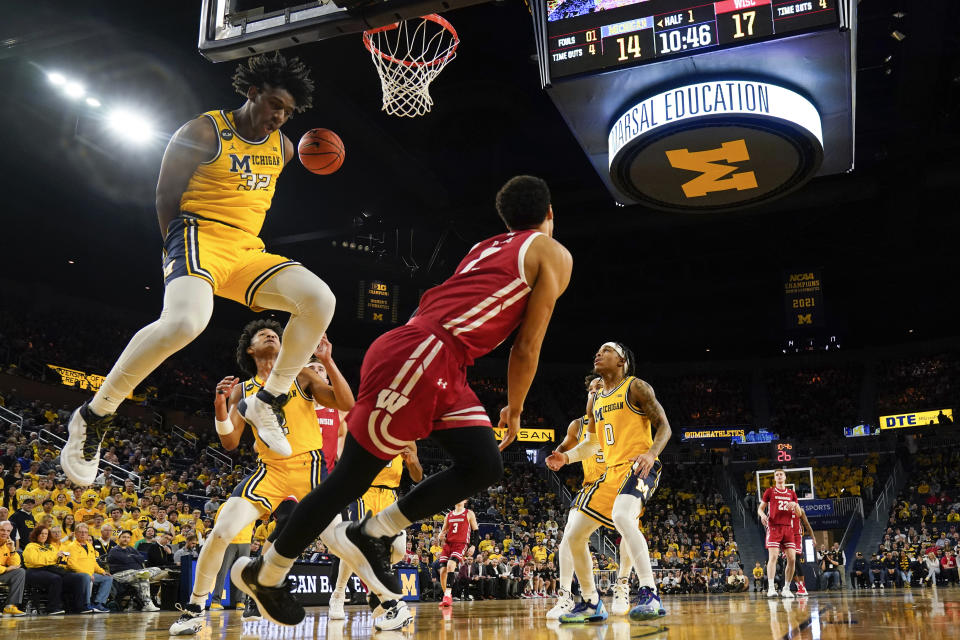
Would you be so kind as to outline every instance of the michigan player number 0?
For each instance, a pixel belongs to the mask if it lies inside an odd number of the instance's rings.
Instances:
[[[604,423],[604,433],[606,444],[613,445],[615,441],[614,433],[612,425],[609,423]]]

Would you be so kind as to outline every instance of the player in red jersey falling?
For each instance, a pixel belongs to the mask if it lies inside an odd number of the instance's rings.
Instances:
[[[391,540],[411,523],[431,516],[500,480],[504,469],[487,413],[467,383],[466,370],[473,361],[491,351],[517,330],[509,356],[507,404],[500,412],[499,425],[507,430],[499,449],[509,446],[519,431],[524,402],[537,369],[541,345],[557,300],[570,282],[572,255],[553,238],[554,216],[546,183],[532,176],[517,176],[508,181],[497,194],[496,208],[509,231],[480,242],[470,250],[450,278],[423,294],[418,310],[407,323],[377,338],[365,354],[357,403],[348,416],[348,430],[341,459],[326,481],[302,500],[272,548],[260,558],[235,563],[231,574],[234,583],[256,600],[264,617],[278,624],[297,625],[305,613],[286,587],[285,578],[295,559],[346,505],[364,493],[384,464],[413,442],[429,436],[444,449],[454,464],[430,477],[378,515],[336,527],[331,543],[332,550],[357,573],[380,600],[385,613],[373,622],[378,630],[399,629],[413,619],[401,597],[401,588],[390,562]]]
[[[768,579],[767,597],[777,597],[777,592],[775,583],[777,561],[781,548],[784,552],[788,561],[785,568],[784,583],[780,595],[785,598],[795,597],[790,588],[790,584],[794,575],[796,546],[794,526],[795,510],[798,506],[796,492],[785,487],[786,473],[783,469],[777,469],[774,474],[775,486],[766,490],[758,507],[758,514],[767,531],[765,545],[768,551],[767,575]],[[769,516],[766,510],[769,504]]]
[[[452,606],[452,588],[446,586],[451,572],[456,575],[457,567],[463,560],[463,556],[469,546],[470,534],[479,528],[474,511],[465,508],[467,500],[462,500],[456,504],[454,509],[445,516],[444,523],[440,536],[443,541],[443,546],[439,557],[440,569],[440,583],[444,594],[439,606],[446,607]]]

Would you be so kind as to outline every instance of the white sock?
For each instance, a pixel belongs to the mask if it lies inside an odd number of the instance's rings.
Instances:
[[[392,537],[413,523],[400,511],[397,502],[389,506],[381,512],[368,520],[364,527],[364,533],[372,537]]]
[[[114,413],[125,398],[165,360],[191,342],[207,325],[213,309],[213,292],[209,282],[198,277],[184,276],[171,281],[165,290],[163,308],[158,320],[143,328],[131,339],[89,404],[89,408],[99,417]]]
[[[259,583],[265,586],[280,586],[284,581],[296,558],[287,558],[279,554],[275,549],[275,547],[271,547],[263,556],[263,562],[257,579]]]
[[[296,377],[307,363],[332,319],[336,300],[328,285],[304,267],[295,265],[281,270],[267,280],[254,296],[254,307],[290,312],[291,316],[283,332],[282,345],[273,368],[263,387],[269,393],[275,396],[287,394]]]
[[[452,596],[452,588],[449,587],[444,590],[444,595],[447,596]]]

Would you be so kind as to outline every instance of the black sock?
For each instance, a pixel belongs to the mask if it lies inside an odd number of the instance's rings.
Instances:
[[[276,551],[284,557],[295,558],[316,539],[319,535],[348,504],[361,496],[370,486],[375,477],[385,467],[385,461],[368,452],[348,433],[346,437],[342,455],[332,473],[316,488],[311,491],[297,506],[284,525],[274,544]]]
[[[435,431],[429,436],[450,455],[453,465],[442,472],[429,476],[398,502],[399,510],[412,522],[430,517],[453,505],[457,502],[491,486],[503,476],[503,462],[493,431],[488,427],[477,426]]]

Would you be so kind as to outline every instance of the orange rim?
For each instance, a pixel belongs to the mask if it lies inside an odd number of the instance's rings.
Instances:
[[[453,45],[445,55],[430,61],[421,61],[401,60],[383,52],[372,42],[372,35],[399,28],[399,22],[394,23],[363,32],[363,42],[368,51],[381,57],[389,62],[405,66],[432,66],[444,63],[453,58],[459,43],[458,34],[451,23],[438,14],[421,15],[421,19],[432,21],[451,33],[453,40]]]

